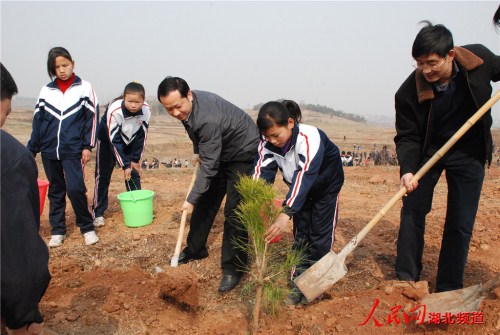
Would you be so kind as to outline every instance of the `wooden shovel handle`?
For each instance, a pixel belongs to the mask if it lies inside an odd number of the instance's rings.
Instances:
[[[494,277],[481,286],[483,292],[484,291],[488,291],[499,286],[500,286],[500,273],[497,273]]]
[[[199,168],[199,163],[200,162],[196,161],[194,168],[193,174],[188,189],[186,196],[186,200],[189,195],[194,185],[197,175]]]
[[[184,235],[185,225],[187,217],[187,210],[183,210],[179,232],[177,241],[174,254],[174,258],[180,254],[180,250],[181,248]],[[198,160],[195,164],[193,173],[189,187],[186,196],[186,200],[189,195],[194,185],[197,175],[199,168],[199,163]]]
[[[443,157],[456,142],[500,99],[500,89],[471,117],[468,119],[464,125],[433,155],[425,165],[421,167],[417,173],[412,177],[411,182],[419,181],[436,163],[441,157]],[[342,250],[339,254],[346,255],[353,251],[357,245],[380,220],[407,192],[406,187],[401,187],[400,189],[380,211],[373,218]]]

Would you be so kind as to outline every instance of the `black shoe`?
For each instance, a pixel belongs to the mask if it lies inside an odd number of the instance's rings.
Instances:
[[[236,275],[228,274],[224,274],[221,280],[220,285],[218,289],[219,292],[227,292],[235,288],[239,282],[240,280],[240,276]]]
[[[290,292],[286,298],[284,302],[286,306],[295,306],[302,302],[302,299],[305,298],[305,297],[300,290],[296,287],[294,287]],[[307,302],[307,299],[304,301]]]
[[[321,295],[314,299],[315,300],[310,301],[304,296],[302,296],[302,298],[300,302],[300,304],[305,305],[311,305],[317,303],[323,299],[323,294],[321,294]]]
[[[208,251],[205,249],[200,252],[197,254],[192,254],[188,249],[184,249],[180,254],[178,260],[178,264],[185,264],[193,260],[197,260],[207,258],[208,256]]]

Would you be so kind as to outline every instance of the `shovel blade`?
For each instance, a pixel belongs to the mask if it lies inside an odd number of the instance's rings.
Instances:
[[[177,254],[173,256],[171,260],[171,267],[176,267],[178,266],[179,254]]]
[[[484,297],[481,293],[483,292],[481,285],[476,285],[462,289],[430,294],[425,296],[420,303],[425,306],[426,312],[424,321],[427,322],[430,320],[430,315],[438,315],[434,313],[440,313],[441,317],[448,313],[455,315],[459,313],[468,313],[478,311],[480,304]]]
[[[344,277],[347,272],[347,269],[345,265],[345,257],[339,257],[339,255],[332,251],[324,256],[317,262],[295,279],[294,282],[307,299],[310,302],[322,294],[339,280]]]

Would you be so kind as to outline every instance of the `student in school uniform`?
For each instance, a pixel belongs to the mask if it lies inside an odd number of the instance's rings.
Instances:
[[[145,89],[140,83],[130,82],[124,89],[123,96],[116,99],[110,103],[100,121],[97,146],[93,211],[95,216],[93,223],[95,227],[105,226],[104,213],[108,206],[108,191],[114,167],[116,163],[123,169],[126,190],[141,190],[141,184],[140,176],[141,170],[141,158],[145,147],[151,111],[149,106],[145,101]]]
[[[318,128],[301,123],[301,110],[296,102],[289,100],[272,101],[263,105],[259,111],[257,125],[262,136],[258,149],[258,158],[255,163],[254,178],[261,178],[273,184],[279,168],[289,190],[283,203],[283,211],[272,225],[266,231],[266,241],[271,241],[285,232],[288,220],[293,218],[293,226],[294,240],[292,248],[298,250],[305,249],[305,256],[299,265],[292,271],[291,278],[295,278],[329,252],[333,248],[335,230],[338,220],[339,193],[344,181],[344,175],[341,157],[338,147]],[[296,286],[292,284],[292,291],[284,302],[288,305],[307,304],[307,300]]]
[[[28,149],[35,155],[40,152],[42,157],[43,166],[50,185],[48,192],[50,203],[49,221],[52,228],[49,247],[60,247],[66,237],[66,194],[71,202],[76,218],[76,224],[79,228],[87,245],[95,244],[99,240],[94,230],[92,214],[89,210],[84,179],[84,167],[91,157],[91,150],[95,146],[98,114],[98,101],[92,85],[75,74],[74,69],[75,64],[70,53],[63,47],[54,47],[49,51],[47,64],[48,74],[53,80],[42,88],[35,109],[31,137],[27,145]]]

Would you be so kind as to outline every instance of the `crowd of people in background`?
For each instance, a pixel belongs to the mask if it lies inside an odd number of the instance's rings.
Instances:
[[[381,150],[377,149],[376,143],[371,151],[361,151],[361,146],[357,146],[357,150],[349,151],[342,150],[341,155],[342,163],[344,167],[357,166],[369,166],[373,165],[378,166],[397,166],[398,164],[397,156],[395,152],[390,150],[387,145],[383,145]]]
[[[182,167],[186,168],[190,166],[191,165],[188,160],[189,159],[183,159],[185,160],[175,158],[171,160],[163,159],[161,161],[155,157],[154,156],[151,162],[149,162],[146,158],[141,161],[141,169],[145,170],[152,169],[158,169],[161,165],[165,167],[166,168],[182,168]]]
[[[390,149],[387,145],[382,145],[382,149],[378,149],[376,143],[371,151],[362,150],[360,146],[360,151],[356,150],[351,151],[349,150],[342,150],[341,153],[342,164],[344,167],[357,166],[397,166],[399,165],[396,153],[395,151]],[[174,158],[170,160],[166,159],[160,160],[154,156],[150,162],[145,157],[141,163],[141,167],[143,170],[156,169],[163,165],[166,168],[186,168],[192,166],[188,159]],[[500,167],[500,147],[498,150],[494,150],[494,159],[491,161]]]

